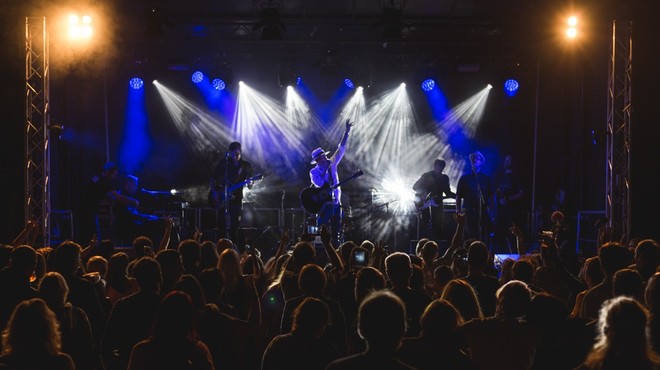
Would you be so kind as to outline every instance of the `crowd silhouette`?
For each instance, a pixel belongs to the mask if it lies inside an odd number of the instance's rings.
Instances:
[[[146,236],[135,237],[131,247],[115,248],[109,240],[83,247],[72,240],[35,250],[25,238],[0,248],[0,325],[2,329],[0,369],[77,369],[88,370],[197,369],[422,369],[494,370],[503,369],[660,369],[660,244],[650,239],[614,242],[599,237],[597,255],[582,260],[548,238],[533,252],[526,252],[522,233],[513,229],[519,251],[518,259],[496,262],[486,242],[463,239],[465,216],[458,213],[454,238],[444,251],[435,240],[421,239],[412,252],[366,240],[333,245],[329,230],[321,228],[321,247],[313,245],[305,233],[296,241],[284,230],[277,245],[262,245],[240,251],[231,240],[202,241],[199,233],[175,246],[166,234],[157,246]]]

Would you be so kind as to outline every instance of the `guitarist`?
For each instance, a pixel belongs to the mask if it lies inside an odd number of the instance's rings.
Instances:
[[[210,180],[210,190],[209,198],[210,206],[218,209],[218,220],[220,233],[220,237],[227,237],[238,245],[238,229],[240,225],[242,212],[243,187],[237,188],[229,194],[225,194],[225,189],[229,189],[233,185],[243,182],[248,178],[252,176],[252,168],[251,164],[242,158],[241,145],[239,142],[232,142],[229,146],[225,157],[221,159],[216,167]],[[250,187],[251,183],[246,186]]]
[[[319,147],[312,151],[311,155],[312,159],[311,164],[315,166],[309,171],[312,186],[319,188],[328,187],[339,183],[339,179],[337,167],[345,153],[346,145],[351,128],[353,124],[350,120],[346,120],[345,125],[345,130],[341,140],[335,152],[329,157],[330,151],[325,151]],[[339,245],[341,233],[341,227],[340,229],[342,215],[341,208],[341,188],[338,187],[332,190],[331,198],[325,203],[319,212],[317,218],[317,226],[326,225],[330,227],[333,245]]]
[[[436,241],[441,240],[443,219],[443,199],[449,197],[455,197],[455,194],[451,191],[449,183],[449,178],[443,171],[446,165],[445,161],[437,158],[434,162],[434,167],[433,171],[425,172],[413,186],[413,189],[416,193],[416,206],[420,210],[422,223],[425,232],[423,237],[429,237]]]

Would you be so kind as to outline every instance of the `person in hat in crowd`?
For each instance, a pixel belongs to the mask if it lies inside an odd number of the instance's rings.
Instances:
[[[493,179],[482,172],[482,167],[485,163],[485,158],[481,152],[477,151],[469,155],[471,170],[460,177],[457,187],[456,196],[456,209],[458,213],[465,213],[466,217],[466,232],[468,238],[474,238],[488,243],[487,237],[490,233],[492,223],[491,216],[491,211],[492,199],[494,195],[494,186]]]
[[[218,210],[218,220],[221,237],[225,237],[231,239],[235,244],[239,243],[238,238],[238,229],[240,225],[243,203],[243,186],[236,186],[247,181],[246,186],[251,187],[252,167],[250,163],[243,159],[240,142],[233,142],[229,144],[227,153],[219,162],[214,171],[210,180],[209,205]],[[231,189],[232,187],[236,188],[227,195],[225,189]]]
[[[344,156],[349,133],[353,124],[350,120],[346,120],[344,133],[340,142],[335,152],[329,157],[330,152],[324,150],[320,147],[313,150],[311,154],[312,159],[311,164],[315,166],[309,171],[312,186],[319,188],[326,186],[332,186],[339,183],[339,178],[337,170],[337,166]],[[341,214],[341,188],[338,187],[332,190],[332,196],[330,200],[326,202],[318,213],[317,226],[328,225],[332,233],[332,241],[334,245],[339,245],[340,236]]]

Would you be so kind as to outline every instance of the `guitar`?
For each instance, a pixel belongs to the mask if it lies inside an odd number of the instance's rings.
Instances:
[[[326,202],[332,199],[332,190],[342,185],[351,180],[359,177],[363,175],[363,170],[359,170],[348,178],[335,185],[331,186],[327,184],[320,188],[310,187],[303,189],[300,194],[300,199],[302,207],[309,213],[317,214]]]
[[[227,200],[230,200],[234,198],[233,191],[241,188],[244,186],[263,179],[263,174],[258,174],[254,176],[249,178],[242,182],[235,184],[231,186],[227,189],[227,194],[229,194],[229,199],[225,199],[225,192],[222,186],[217,187],[213,188],[209,191],[208,198],[208,203],[210,207],[218,209],[224,207]]]
[[[425,210],[430,207],[438,207],[442,205],[442,201],[443,197],[439,196],[432,196],[430,192],[424,197],[422,197],[421,194],[417,194],[414,203],[417,210],[421,211]]]

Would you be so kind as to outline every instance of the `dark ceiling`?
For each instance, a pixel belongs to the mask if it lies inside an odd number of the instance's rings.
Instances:
[[[543,0],[532,1],[516,0],[429,0],[407,1],[350,0],[328,1],[305,0],[291,1],[252,1],[165,0],[161,1],[126,1],[116,4],[116,11],[124,15],[120,39],[137,60],[147,54],[153,59],[167,58],[174,62],[201,60],[238,53],[251,53],[266,57],[286,53],[293,56],[330,54],[344,58],[363,58],[370,55],[392,62],[402,60],[423,63],[427,61],[471,63],[483,61],[513,63],[542,29],[542,24],[537,21],[546,6]],[[260,22],[273,25],[279,35],[270,40],[265,40],[266,27]],[[276,17],[264,18],[270,9],[277,9]]]

